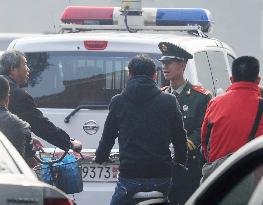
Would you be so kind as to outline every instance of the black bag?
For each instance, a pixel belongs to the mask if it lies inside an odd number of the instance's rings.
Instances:
[[[188,169],[183,165],[178,163],[174,163],[172,167],[172,182],[171,186],[169,190],[168,196],[169,200],[173,202],[174,203],[179,203],[179,204],[186,200],[185,199],[184,197],[186,195],[184,194],[187,190],[188,189],[186,181],[187,181],[188,175]]]

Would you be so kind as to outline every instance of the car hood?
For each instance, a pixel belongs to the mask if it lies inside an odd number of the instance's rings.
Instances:
[[[186,205],[191,205],[195,204],[199,197],[201,196],[217,181],[232,167],[243,158],[244,158],[252,153],[257,151],[259,150],[263,150],[263,134],[255,139],[249,142],[234,153],[229,157],[206,179],[192,195],[185,204]]]

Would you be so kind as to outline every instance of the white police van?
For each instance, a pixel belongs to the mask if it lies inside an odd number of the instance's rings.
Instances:
[[[204,9],[152,8],[142,8],[138,5],[126,4],[122,8],[110,7],[84,7],[72,6],[65,9],[62,17],[63,25],[61,34],[45,35],[29,38],[23,38],[15,40],[9,45],[8,50],[17,49],[25,52],[31,72],[27,90],[34,98],[39,107],[51,121],[68,132],[71,137],[78,139],[83,143],[83,154],[86,159],[82,167],[82,173],[84,184],[84,192],[75,195],[77,205],[92,204],[109,204],[114,189],[118,171],[118,143],[113,147],[112,162],[102,165],[92,163],[91,161],[101,136],[107,112],[107,107],[111,97],[122,91],[128,79],[127,66],[130,59],[137,54],[142,53],[147,54],[154,59],[159,68],[157,82],[160,87],[166,83],[162,75],[161,65],[158,61],[161,55],[157,45],[162,41],[171,42],[182,47],[192,54],[193,58],[188,61],[185,74],[187,79],[194,84],[201,85],[208,89],[215,95],[226,89],[229,85],[230,66],[236,55],[228,45],[216,39],[207,37],[207,33],[213,23],[210,12]]]

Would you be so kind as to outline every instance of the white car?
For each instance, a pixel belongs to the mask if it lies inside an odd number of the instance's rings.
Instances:
[[[125,86],[128,79],[128,73],[127,64],[132,57],[140,53],[147,54],[154,59],[158,68],[158,77],[157,82],[160,87],[167,83],[164,79],[161,68],[161,64],[158,60],[162,55],[157,45],[162,41],[171,42],[182,47],[192,54],[193,58],[188,61],[185,76],[193,84],[203,86],[211,91],[213,95],[223,92],[230,84],[230,66],[236,55],[232,48],[220,40],[208,37],[204,32],[208,31],[213,23],[210,12],[204,9],[150,8],[143,8],[140,15],[124,16],[117,7],[73,7],[66,8],[62,18],[63,23],[62,30],[70,33],[37,36],[30,38],[23,38],[15,40],[9,45],[8,50],[17,49],[25,52],[31,72],[27,90],[34,98],[38,106],[48,118],[72,136],[83,143],[83,154],[86,158],[82,166],[82,175],[84,183],[84,192],[75,195],[77,204],[84,205],[88,201],[100,205],[109,204],[115,185],[118,173],[118,145],[116,141],[111,157],[113,162],[101,165],[92,163],[90,159],[94,156],[95,150],[101,137],[106,117],[108,113],[108,105],[111,98],[116,94],[120,93]],[[133,15],[138,13],[137,7]],[[134,33],[135,29],[139,32]],[[125,17],[127,21],[125,26]],[[45,144],[49,147],[53,146]]]
[[[0,204],[3,205],[24,204],[45,205],[73,205],[72,200],[64,193],[58,189],[54,187],[42,182],[38,180],[36,176],[15,148],[5,136],[1,131],[0,133]]]
[[[10,43],[15,39],[19,38],[39,35],[39,33],[0,33],[0,50],[1,52],[5,51]]]
[[[185,205],[202,205],[206,204],[235,205],[259,205],[263,204],[263,140],[263,136],[260,136],[248,143],[242,147],[232,155],[209,176],[200,186],[188,200]]]

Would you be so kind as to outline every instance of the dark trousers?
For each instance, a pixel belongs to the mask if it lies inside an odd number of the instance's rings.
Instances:
[[[173,169],[173,175],[168,197],[172,204],[184,204],[187,200],[199,186],[201,177],[202,176],[201,171],[201,167],[199,159],[195,157],[197,155],[191,155],[191,153],[188,157],[188,166],[187,164],[188,169],[184,175],[176,173],[176,169]]]
[[[110,203],[110,205],[133,205],[134,203],[132,198],[134,194],[138,192],[142,192],[159,191],[163,193],[165,198],[167,198],[168,189],[171,182],[171,178],[127,178],[119,177],[117,183],[114,194],[113,193],[112,199]]]

